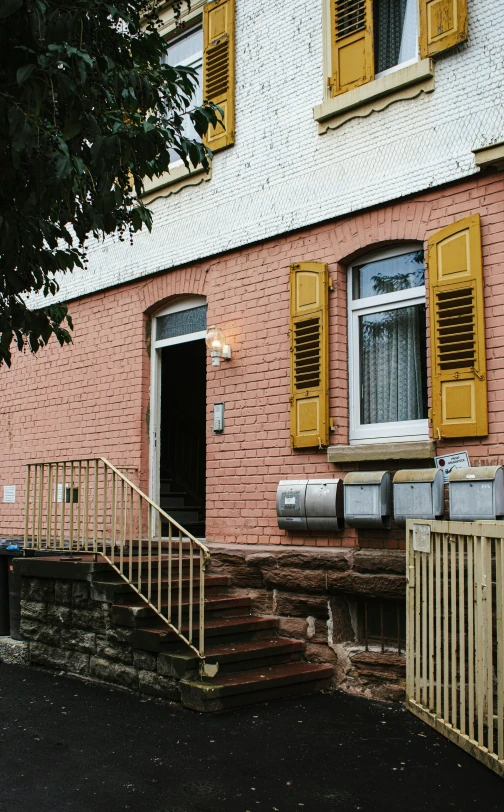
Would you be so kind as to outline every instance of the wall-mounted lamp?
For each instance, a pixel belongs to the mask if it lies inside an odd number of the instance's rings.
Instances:
[[[231,347],[226,342],[224,334],[218,327],[214,326],[208,327],[205,341],[207,346],[210,351],[213,366],[220,366],[220,359],[230,360],[232,356]]]

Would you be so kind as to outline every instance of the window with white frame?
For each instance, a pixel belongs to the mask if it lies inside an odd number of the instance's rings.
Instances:
[[[426,319],[424,257],[422,248],[416,244],[385,250],[360,259],[349,269],[348,294],[350,413],[350,443],[364,443],[386,441],[419,440],[428,438],[427,405]]]
[[[168,52],[166,58],[167,63],[175,67],[182,66],[191,67],[197,70],[198,84],[192,98],[193,105],[198,106],[202,105],[203,51],[203,34],[202,27],[200,26],[191,30],[169,43]],[[186,115],[183,131],[186,137],[195,140],[201,140],[189,117]],[[175,151],[171,149],[171,167],[183,164],[182,160]]]
[[[418,57],[418,0],[373,0],[374,45],[375,79],[399,67],[403,67],[416,61]]]

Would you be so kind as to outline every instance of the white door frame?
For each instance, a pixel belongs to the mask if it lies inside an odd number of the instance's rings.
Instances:
[[[206,305],[206,297],[198,295],[180,296],[169,305],[158,311],[152,316],[151,329],[151,367],[150,400],[149,451],[149,494],[152,501],[159,505],[160,493],[160,480],[159,476],[160,462],[160,441],[161,405],[161,352],[163,348],[192,341],[204,339],[206,335],[206,330],[185,334],[172,338],[156,340],[156,319],[161,316]]]

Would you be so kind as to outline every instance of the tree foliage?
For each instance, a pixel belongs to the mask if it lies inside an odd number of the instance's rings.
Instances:
[[[34,353],[54,335],[61,344],[70,342],[71,319],[64,304],[49,304],[29,310],[25,299],[31,294],[50,296],[58,291],[58,275],[85,265],[85,242],[89,235],[98,238],[115,232],[123,240],[146,225],[150,230],[153,216],[142,202],[143,180],[166,173],[174,151],[185,163],[207,167],[211,152],[199,141],[184,137],[184,120],[189,115],[199,136],[220,119],[220,110],[210,103],[193,109],[191,101],[197,81],[195,69],[166,65],[166,43],[160,34],[156,0],[0,0],[0,241],[0,361],[10,365],[12,341],[21,349],[27,345]],[[180,13],[181,0],[175,0],[176,12]]]

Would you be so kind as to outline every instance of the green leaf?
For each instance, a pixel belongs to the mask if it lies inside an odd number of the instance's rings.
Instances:
[[[21,67],[17,70],[16,77],[17,84],[20,86],[29,78],[37,66],[34,64],[28,64]]]

